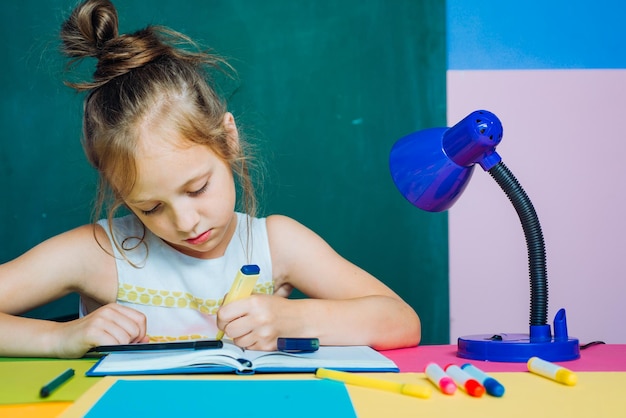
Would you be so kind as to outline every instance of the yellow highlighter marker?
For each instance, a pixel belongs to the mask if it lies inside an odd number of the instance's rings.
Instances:
[[[536,357],[531,357],[527,363],[527,367],[530,372],[546,377],[563,384],[573,386],[577,384],[577,377],[575,373],[568,369],[558,365]]]
[[[375,389],[379,389],[406,395],[423,398],[428,398],[432,395],[430,388],[418,384],[402,383],[364,376],[358,374],[320,368],[318,368],[315,373],[316,377],[327,379],[353,385]]]
[[[237,274],[222,304],[222,306],[233,301],[245,298],[251,295],[260,273],[260,269],[258,265],[244,265]],[[216,340],[221,340],[224,335],[224,331],[219,330],[216,336]]]

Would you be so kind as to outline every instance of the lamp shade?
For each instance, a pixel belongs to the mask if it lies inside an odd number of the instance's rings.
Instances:
[[[473,112],[451,128],[431,128],[409,134],[396,142],[391,150],[389,163],[392,179],[402,195],[415,206],[426,211],[437,212],[449,209],[461,195],[470,179],[476,163],[480,164],[484,170],[488,170],[501,160],[494,148],[501,142],[503,132],[501,122],[493,113],[483,110]]]

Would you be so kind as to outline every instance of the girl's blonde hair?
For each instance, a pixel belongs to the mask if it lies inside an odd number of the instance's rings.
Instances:
[[[130,34],[118,34],[118,12],[109,0],[86,0],[76,7],[61,29],[62,51],[70,59],[66,69],[72,69],[85,58],[95,58],[97,62],[92,81],[65,82],[68,86],[87,93],[84,104],[82,144],[88,160],[99,173],[99,185],[93,218],[98,218],[106,206],[109,229],[112,233],[112,221],[117,211],[124,206],[124,198],[133,189],[137,175],[135,162],[140,124],[166,119],[189,141],[207,146],[232,168],[241,190],[244,211],[253,217],[256,213],[256,200],[253,183],[249,171],[248,145],[243,141],[230,141],[223,123],[227,106],[211,85],[210,68],[228,72],[232,67],[223,59],[211,53],[199,50],[192,40],[184,35],[164,27],[150,26]],[[117,248],[121,250],[121,245],[114,241]]]

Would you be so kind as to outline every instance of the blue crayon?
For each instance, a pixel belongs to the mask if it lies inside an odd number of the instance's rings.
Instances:
[[[461,366],[461,368],[474,378],[478,380],[485,388],[486,392],[490,395],[496,397],[500,397],[504,395],[505,389],[503,385],[496,380],[479,369],[471,364],[468,363]]]

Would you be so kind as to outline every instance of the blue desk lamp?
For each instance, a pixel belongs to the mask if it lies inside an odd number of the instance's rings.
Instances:
[[[415,132],[395,142],[390,154],[390,169],[393,180],[402,195],[416,207],[433,213],[448,210],[460,196],[471,178],[476,163],[493,177],[507,195],[519,216],[525,236],[528,252],[531,291],[530,334],[516,334],[500,333],[459,337],[457,356],[462,358],[504,362],[526,362],[530,357],[537,356],[549,361],[565,361],[580,358],[579,341],[568,336],[565,309],[560,309],[553,320],[554,336],[547,321],[547,310],[548,290],[544,241],[539,221],[533,206],[520,184],[502,161],[495,149],[502,139],[503,133],[501,122],[493,113],[478,109],[450,128],[433,128]]]

